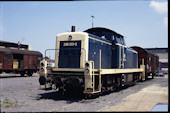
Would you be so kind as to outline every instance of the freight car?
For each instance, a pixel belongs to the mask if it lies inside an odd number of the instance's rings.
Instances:
[[[42,60],[42,54],[40,52],[36,51],[22,50],[18,49],[4,48],[0,48],[0,73],[4,72],[9,73],[13,72],[14,73],[20,73],[22,77],[23,76],[26,74],[29,74],[27,75],[32,76],[33,73],[39,71],[40,64],[40,60]]]
[[[132,46],[131,48],[132,48],[138,52],[138,66],[142,63],[142,59],[144,59],[145,71],[145,75],[146,77],[144,78],[148,79],[148,76],[152,76],[153,79],[156,73],[157,71],[158,73],[159,67],[159,56],[146,50],[146,49],[136,46]]]
[[[40,85],[45,85],[46,88],[48,85],[57,89],[64,95],[67,91],[72,93],[76,91],[82,91],[85,95],[90,95],[107,91],[112,91],[124,86],[134,84],[139,80],[145,80],[145,71],[144,58],[142,61],[142,65],[138,64],[138,52],[135,50],[126,46],[124,36],[112,30],[105,28],[97,27],[95,28],[91,28],[83,32],[75,32],[73,29],[72,32],[68,32],[57,35],[56,40],[55,59],[55,67],[52,68],[50,74],[47,74],[46,66],[47,64],[44,58],[40,63],[40,76],[39,81]]]

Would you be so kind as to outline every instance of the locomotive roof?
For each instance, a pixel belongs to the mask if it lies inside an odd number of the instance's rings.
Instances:
[[[88,33],[88,35],[101,40],[111,43],[111,41],[100,37],[92,34],[90,33]]]
[[[5,53],[19,54],[26,55],[33,55],[42,56],[42,54],[40,52],[36,51],[23,50],[17,49],[4,48],[0,48],[0,52]]]
[[[91,28],[84,31],[85,32],[93,34],[101,37],[102,36],[106,36],[106,39],[111,40],[110,38],[112,35],[116,35],[118,37],[124,37],[124,36],[114,31],[107,28],[99,27],[94,27],[96,28]]]

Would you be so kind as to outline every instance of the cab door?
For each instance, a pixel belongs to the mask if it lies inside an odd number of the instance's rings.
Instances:
[[[124,64],[126,57],[125,53],[125,49],[123,45],[120,45],[119,48],[119,68],[124,68]]]

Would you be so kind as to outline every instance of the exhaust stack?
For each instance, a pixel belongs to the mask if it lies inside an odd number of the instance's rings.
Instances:
[[[71,32],[75,32],[75,26],[72,26],[71,28]]]

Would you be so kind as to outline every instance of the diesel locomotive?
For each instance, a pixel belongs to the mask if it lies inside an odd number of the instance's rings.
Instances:
[[[145,58],[140,57],[140,63],[139,60],[139,55],[138,50],[131,48],[126,46],[124,36],[112,30],[106,28],[98,27],[88,29],[83,32],[74,32],[74,26],[72,32],[68,32],[59,34],[56,37],[55,60],[55,67],[51,68],[51,73],[47,73],[47,68],[46,70],[47,63],[45,59],[40,62],[40,76],[39,81],[40,85],[45,85],[45,87],[49,86],[54,88],[51,89],[58,89],[63,95],[67,92],[71,93],[76,91],[80,91],[85,94],[90,95],[107,91],[112,91],[125,86],[134,84],[140,80],[144,81],[146,73],[145,67],[146,63]]]

